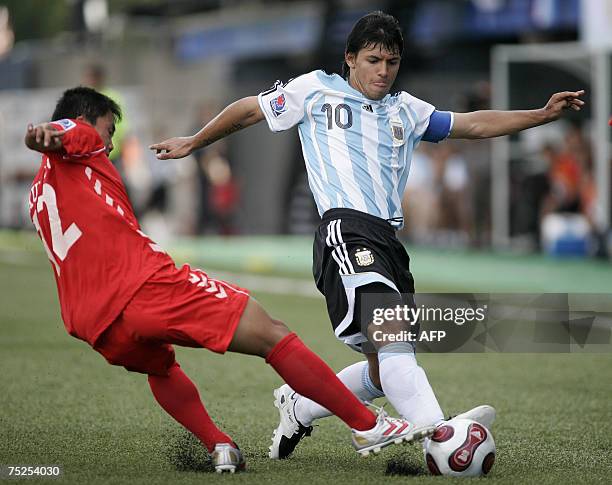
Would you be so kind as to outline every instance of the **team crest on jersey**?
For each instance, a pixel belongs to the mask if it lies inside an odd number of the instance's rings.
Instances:
[[[286,101],[284,93],[279,95],[279,96],[275,98],[270,101],[270,105],[275,116],[279,116],[283,113],[287,111]]]
[[[356,251],[355,254],[356,263],[360,266],[368,266],[374,263],[374,257],[371,251],[365,248],[361,248]]]
[[[404,139],[404,129],[402,124],[398,123],[392,122],[392,133],[394,142],[401,143],[403,143]]]
[[[62,119],[60,120],[54,121],[54,123],[59,124],[63,129],[63,130],[67,131],[75,127],[77,125],[72,120],[68,119]]]

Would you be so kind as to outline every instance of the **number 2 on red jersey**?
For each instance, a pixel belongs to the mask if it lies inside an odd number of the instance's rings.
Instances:
[[[54,256],[55,254],[62,262],[66,258],[70,249],[82,235],[81,231],[75,223],[72,223],[64,233],[62,230],[62,223],[57,206],[56,194],[54,189],[49,183],[43,183],[42,189],[42,193],[38,196],[32,218],[34,225],[40,236],[48,256],[57,271],[58,277],[60,274],[60,268],[58,263]],[[42,210],[45,205],[47,209],[47,214],[51,236],[51,249],[45,239],[39,222],[38,215]]]

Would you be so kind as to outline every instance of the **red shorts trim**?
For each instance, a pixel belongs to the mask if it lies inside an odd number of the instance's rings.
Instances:
[[[210,278],[203,271],[184,265],[180,270],[171,264],[161,269],[145,282],[119,316],[100,337],[93,348],[100,353],[113,365],[121,365],[132,371],[165,376],[174,362],[173,344],[191,347],[202,347],[218,353],[224,353],[229,346],[249,298],[247,290],[220,280]]]

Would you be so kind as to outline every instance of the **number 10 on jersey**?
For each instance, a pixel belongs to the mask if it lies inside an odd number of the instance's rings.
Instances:
[[[327,114],[327,130],[332,130],[334,120],[337,127],[343,129],[347,129],[351,127],[353,123],[353,115],[350,107],[343,103],[336,105],[335,109],[330,103],[326,103],[321,106],[321,111]]]

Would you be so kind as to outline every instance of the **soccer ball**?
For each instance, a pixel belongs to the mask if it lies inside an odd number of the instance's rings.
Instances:
[[[496,448],[492,434],[487,428],[473,420],[455,418],[438,427],[433,435],[428,441],[424,450],[426,463],[431,473],[435,475],[466,476],[477,476],[486,475],[491,469],[495,460]]]

